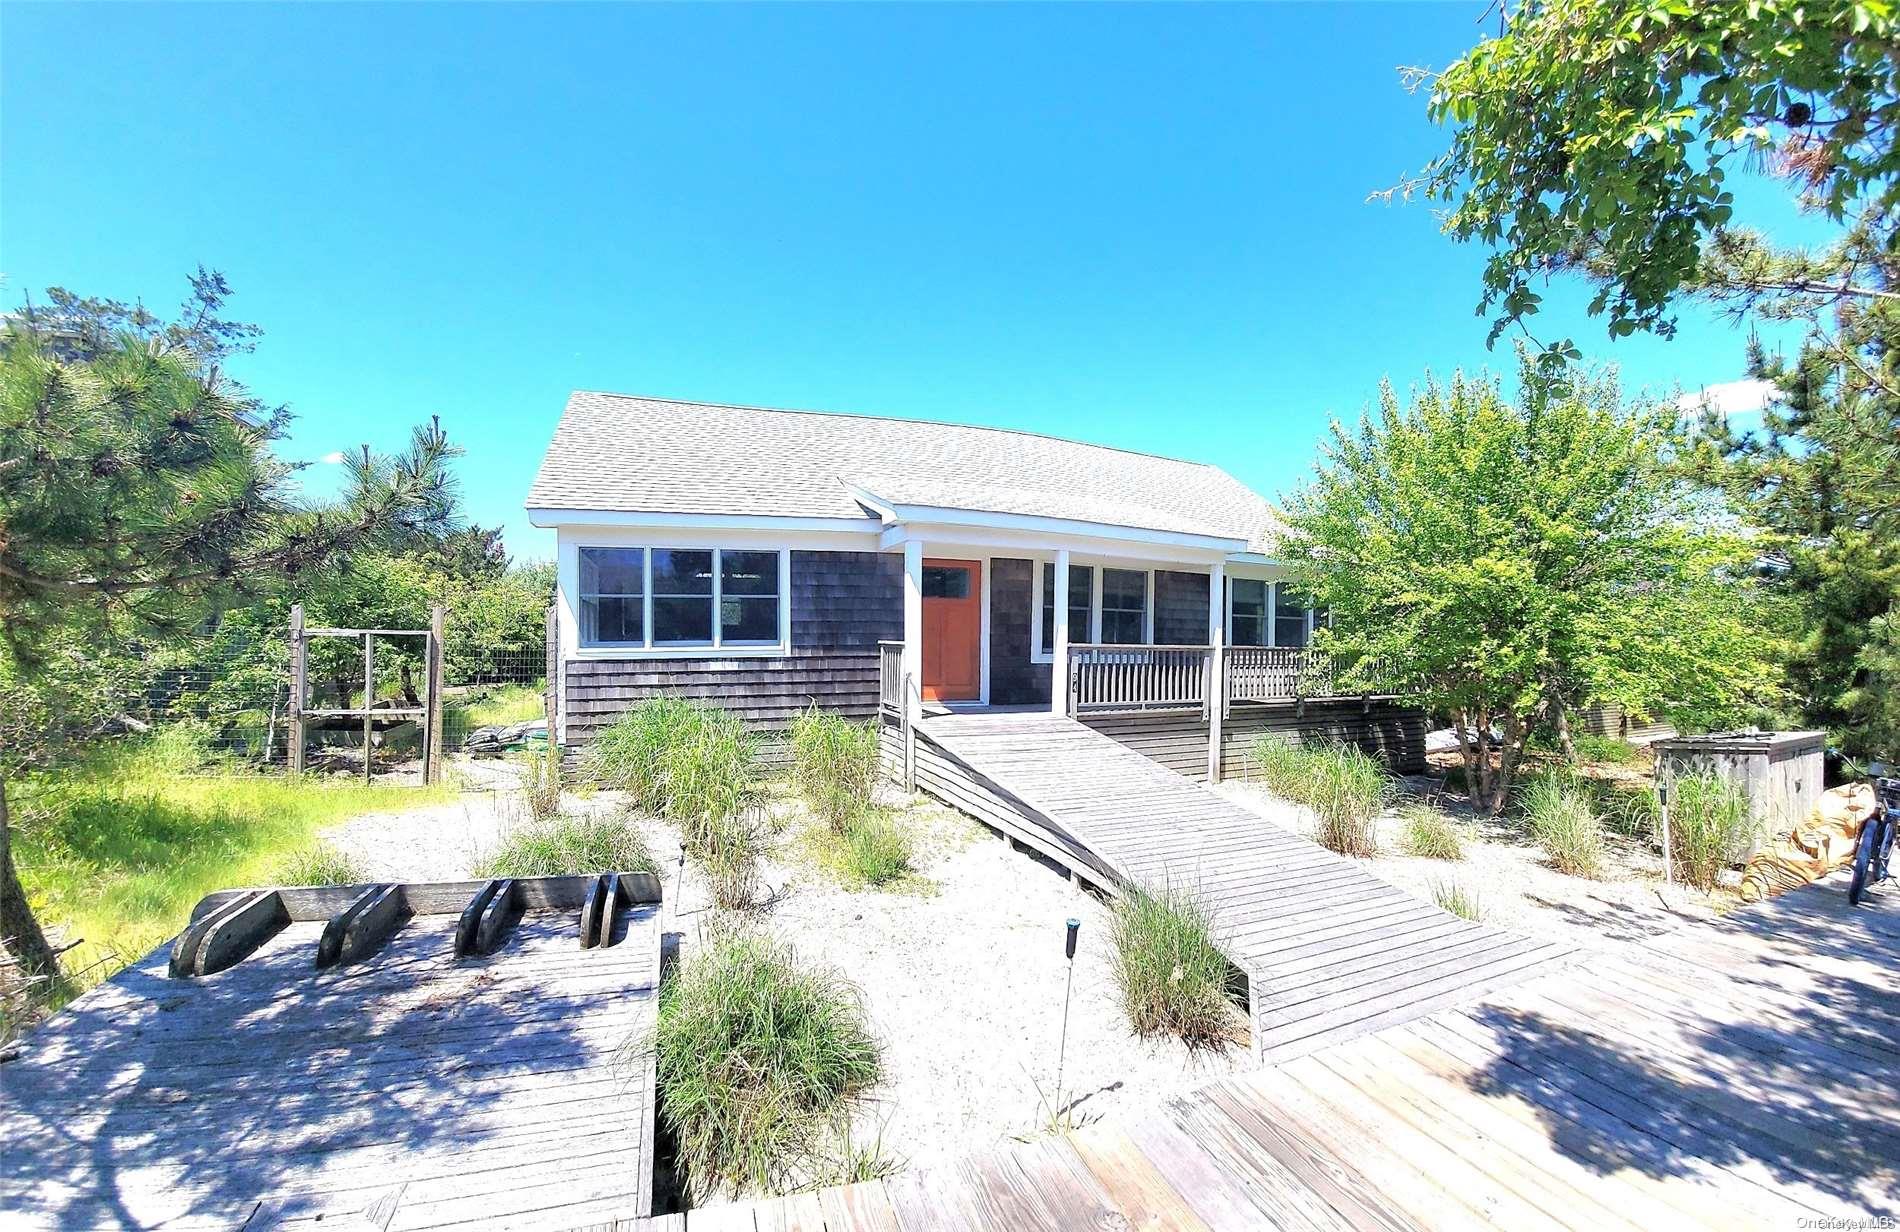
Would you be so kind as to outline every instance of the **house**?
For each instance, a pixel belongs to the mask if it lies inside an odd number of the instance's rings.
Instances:
[[[1278,708],[1229,732],[1236,739],[1274,717],[1287,729],[1366,739],[1396,761],[1412,761],[1413,720],[1385,699],[1331,698],[1324,661],[1306,652],[1316,619],[1288,585],[1273,553],[1277,524],[1270,503],[1217,467],[1024,432],[946,423],[577,392],[570,399],[526,502],[531,522],[557,531],[558,590],[550,640],[553,732],[563,745],[581,745],[637,700],[664,693],[717,703],[774,732],[812,704],[860,718],[948,707],[1046,707],[1171,753],[1176,768],[1206,773],[1207,760],[1185,751],[1191,743],[1240,709]],[[1218,656],[1224,680],[1210,691],[1210,665]]]

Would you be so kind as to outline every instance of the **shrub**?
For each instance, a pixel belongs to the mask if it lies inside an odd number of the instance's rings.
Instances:
[[[1603,862],[1603,831],[1587,790],[1573,776],[1547,772],[1528,781],[1520,795],[1520,807],[1530,833],[1543,848],[1551,864],[1561,872],[1588,877],[1600,876]]]
[[[1476,893],[1450,881],[1433,882],[1431,890],[1434,903],[1442,909],[1463,919],[1473,922],[1480,922],[1485,914],[1481,901]]]
[[[522,799],[530,818],[537,822],[546,821],[556,816],[560,810],[562,787],[561,751],[551,740],[539,748],[531,748],[523,754]]]
[[[851,820],[869,806],[879,769],[879,734],[875,725],[853,722],[841,716],[820,711],[815,706],[794,720],[791,730],[794,785],[811,808],[835,830],[842,834]]]
[[[582,776],[600,787],[626,790],[640,806],[656,812],[661,810],[660,786],[663,761],[669,748],[690,738],[705,721],[706,710],[686,700],[658,696],[642,702],[624,713],[591,744],[582,758]]]
[[[1707,772],[1675,778],[1671,795],[1670,839],[1676,875],[1705,891],[1713,889],[1721,870],[1743,859],[1759,832],[1745,794],[1733,783]]]
[[[1462,859],[1464,838],[1458,826],[1441,809],[1425,804],[1410,804],[1401,811],[1403,824],[1402,845],[1406,854],[1418,857],[1454,861]]]
[[[479,859],[472,870],[477,877],[528,877],[620,872],[657,872],[657,866],[641,831],[624,816],[605,814],[559,816],[530,823],[507,834],[496,848]]]
[[[790,949],[761,936],[738,931],[715,939],[663,984],[654,1039],[661,1114],[678,1141],[681,1164],[695,1198],[703,1199],[722,1190],[782,1193],[830,1179],[846,1168],[851,1115],[882,1073],[879,1049],[867,1028],[857,990],[836,974],[801,968]]]
[[[1109,924],[1116,953],[1115,978],[1129,1022],[1138,1035],[1173,1034],[1192,1047],[1222,1047],[1233,1039],[1233,1009],[1228,995],[1232,970],[1214,940],[1212,912],[1195,893],[1165,884],[1157,889],[1133,889],[1115,903]]]
[[[273,880],[278,884],[290,886],[315,886],[360,884],[368,881],[367,873],[355,858],[324,842],[318,842],[297,850],[282,858],[273,868]]]

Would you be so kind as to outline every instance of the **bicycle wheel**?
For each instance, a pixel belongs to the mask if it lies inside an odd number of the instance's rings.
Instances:
[[[1864,824],[1857,847],[1848,894],[1850,905],[1858,906],[1872,868],[1877,838],[1882,827],[1876,817]]]

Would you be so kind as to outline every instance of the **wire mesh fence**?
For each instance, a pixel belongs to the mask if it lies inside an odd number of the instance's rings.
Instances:
[[[70,753],[104,741],[148,740],[176,754],[176,760],[230,769],[285,769],[290,758],[291,656],[288,624],[227,621],[215,629],[163,642],[74,648],[62,671],[87,676],[84,714],[71,707],[50,706],[43,720],[45,744]],[[523,747],[544,732],[546,649],[517,634],[512,644],[459,628],[451,619],[443,645],[443,748],[446,753],[495,753]],[[312,638],[307,654],[305,710],[369,708],[417,709],[426,691],[426,638],[377,636],[374,640],[374,696],[365,701],[362,639]],[[306,765],[318,771],[361,770],[366,725],[360,718],[306,719]],[[417,769],[425,726],[414,717],[393,717],[368,724],[374,771],[399,775]]]

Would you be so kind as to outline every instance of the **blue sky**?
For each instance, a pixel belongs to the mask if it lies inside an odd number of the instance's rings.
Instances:
[[[552,535],[527,527],[520,503],[569,389],[593,388],[716,401],[862,411],[1019,427],[1219,463],[1271,496],[1300,479],[1331,416],[1355,416],[1382,379],[1509,363],[1473,313],[1483,252],[1444,240],[1428,207],[1367,204],[1366,195],[1425,163],[1445,142],[1397,80],[1399,64],[1443,65],[1478,39],[1483,2],[1440,5],[1146,7],[6,5],[0,12],[0,288],[8,306],[47,285],[171,306],[198,261],[225,271],[238,291],[234,312],[268,330],[238,375],[300,415],[284,453],[307,460],[361,442],[394,447],[410,424],[437,413],[469,453],[461,468],[472,518],[504,525],[518,555],[549,555]],[[1695,388],[1739,376],[1746,329],[1692,312],[1677,339],[1608,340],[1574,288],[1552,291],[1538,326],[1621,366],[1628,386]],[[1769,185],[1743,192],[1747,215],[1781,239],[1819,234]]]

